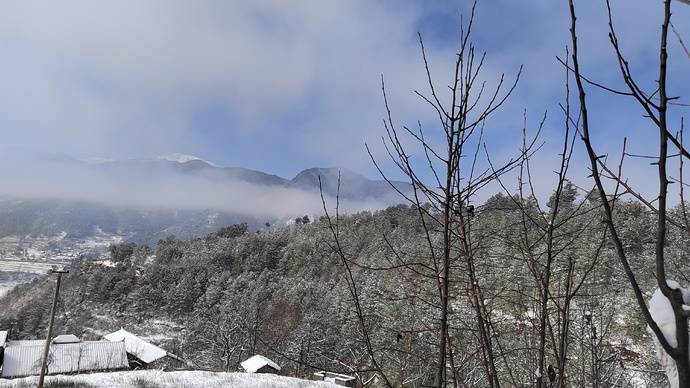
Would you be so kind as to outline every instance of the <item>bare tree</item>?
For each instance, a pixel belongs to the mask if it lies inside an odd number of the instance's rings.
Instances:
[[[533,384],[538,387],[566,387],[569,346],[572,339],[570,331],[572,302],[580,291],[599,261],[606,239],[606,231],[595,224],[593,214],[597,209],[588,204],[588,195],[577,202],[577,187],[567,179],[577,133],[572,130],[570,121],[566,119],[558,169],[554,172],[556,176],[555,189],[547,204],[548,209],[543,208],[539,203],[534,187],[530,156],[526,154],[520,163],[517,194],[513,194],[499,176],[497,180],[519,213],[519,233],[513,236],[501,230],[493,230],[492,234],[498,235],[503,242],[514,248],[520,257],[514,258],[524,264],[532,278],[535,291],[531,307],[525,306],[526,310],[535,311],[534,332],[537,339],[536,346],[528,341],[525,345],[527,355],[534,360]],[[601,241],[593,252],[575,252],[576,246],[583,245],[583,240],[597,238]],[[570,105],[567,92],[566,101],[562,106],[567,118]],[[538,126],[537,135],[541,132],[546,118],[545,114]],[[526,138],[526,116],[522,138]],[[523,151],[527,142],[523,141]]]
[[[690,387],[690,366],[688,352],[688,312],[683,310],[684,301],[681,290],[667,284],[667,257],[665,250],[668,225],[684,228],[682,224],[668,216],[668,188],[673,179],[669,176],[668,167],[670,157],[669,146],[675,148],[676,156],[681,160],[680,181],[682,187],[682,160],[690,157],[682,142],[682,137],[672,135],[669,122],[669,107],[676,98],[669,96],[667,91],[668,69],[668,35],[671,18],[671,0],[663,0],[663,19],[660,33],[657,87],[653,92],[645,91],[633,75],[629,63],[623,54],[613,20],[610,2],[606,1],[609,24],[609,37],[626,89],[618,90],[591,81],[583,75],[580,68],[578,50],[577,20],[574,0],[568,0],[571,22],[572,65],[570,69],[576,82],[579,99],[579,130],[589,158],[592,174],[601,202],[608,231],[636,299],[641,314],[663,349],[674,361],[678,373],[677,382],[671,381],[679,387]],[[606,160],[595,148],[591,135],[595,125],[590,121],[585,84],[597,87],[619,96],[634,99],[656,130],[659,142],[658,153],[653,156],[658,174],[658,196],[653,200],[648,200],[626,180],[621,170],[614,171],[607,166]],[[641,201],[656,215],[656,227],[654,273],[659,289],[670,302],[675,319],[675,331],[673,341],[669,341],[653,318],[647,305],[636,273],[630,265],[626,247],[623,243],[614,220],[615,213],[614,204],[620,195],[608,193],[604,179],[609,179],[625,189],[624,194],[629,194]],[[681,207],[686,208],[681,193]],[[630,155],[623,151],[623,158]]]
[[[332,247],[333,251],[338,255],[346,271],[346,278],[349,292],[350,292],[355,309],[357,318],[368,354],[374,370],[383,380],[387,387],[392,388],[393,386],[378,360],[377,355],[372,344],[364,310],[363,309],[361,303],[360,295],[352,268],[351,262],[346,254],[340,238],[340,230],[338,221],[339,215],[340,173],[338,177],[335,213],[335,220],[332,219],[324,198],[321,180],[319,176],[319,185],[323,208],[328,225],[332,235],[334,244]]]
[[[474,200],[478,192],[504,174],[519,166],[521,160],[532,152],[535,142],[526,143],[522,153],[499,166],[483,167],[479,157],[482,149],[486,150],[483,138],[487,121],[506,101],[516,86],[520,76],[521,68],[513,82],[508,83],[503,74],[493,87],[481,80],[486,53],[479,55],[470,40],[475,13],[475,2],[466,28],[461,27],[460,43],[454,68],[449,84],[441,85],[434,81],[421,34],[419,39],[428,88],[427,92],[415,91],[416,95],[430,107],[436,119],[436,127],[430,138],[439,136],[442,140],[438,143],[430,140],[429,131],[418,121],[416,130],[406,126],[399,127],[394,121],[382,78],[382,89],[386,112],[384,145],[394,165],[410,181],[410,191],[405,190],[394,184],[367,146],[370,157],[385,180],[416,209],[425,240],[426,252],[421,258],[419,254],[411,255],[395,247],[383,236],[393,254],[388,266],[375,269],[398,271],[410,286],[408,298],[416,301],[437,318],[430,324],[408,332],[434,332],[436,337],[436,369],[434,385],[438,387],[463,384],[462,368],[467,360],[460,357],[453,339],[462,330],[473,334],[477,342],[476,353],[484,375],[483,386],[500,387],[498,359],[494,349],[497,334],[494,330],[479,267],[481,259],[476,251],[479,245],[473,233],[474,218],[479,209],[475,209]],[[465,298],[473,312],[473,322],[468,322],[453,311],[452,302]],[[417,149],[409,149],[407,140],[416,143]],[[446,86],[449,92],[446,98],[441,92]],[[424,294],[425,287],[434,291],[429,295]]]

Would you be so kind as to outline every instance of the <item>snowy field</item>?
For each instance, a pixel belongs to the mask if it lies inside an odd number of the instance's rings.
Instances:
[[[288,377],[264,374],[230,373],[220,373],[196,371],[165,372],[154,370],[146,371],[138,371],[107,373],[99,373],[69,376],[47,376],[46,381],[46,388],[59,382],[64,383],[80,383],[87,384],[82,388],[173,388],[219,388],[223,387],[242,388],[336,388],[340,386],[325,382],[304,380]],[[22,379],[6,380],[0,379],[0,388],[27,388],[36,386],[37,377],[31,377]]]

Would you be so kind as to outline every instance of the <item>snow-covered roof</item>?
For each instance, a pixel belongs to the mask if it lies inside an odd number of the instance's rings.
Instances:
[[[7,348],[21,346],[41,346],[45,345],[46,340],[45,339],[41,340],[9,340],[5,343]]]
[[[0,331],[0,348],[4,347],[6,343],[7,339],[8,332],[6,331]]]
[[[259,355],[255,355],[241,363],[242,368],[249,373],[255,373],[264,366],[268,366],[278,371],[282,370],[276,363],[269,359],[263,356]]]
[[[52,342],[56,344],[76,343],[80,342],[80,339],[74,335],[70,334],[66,334],[64,335],[60,335],[55,337]]]
[[[85,341],[85,342],[61,344],[52,344],[50,348],[48,367],[48,374],[62,374],[95,371],[128,369],[128,362],[124,344],[120,342],[116,343],[105,341]],[[10,378],[36,375],[40,373],[41,362],[44,349],[42,345],[19,345],[5,348],[2,372],[2,378]]]
[[[324,381],[330,382],[334,383],[338,385],[349,386],[354,386],[356,378],[348,375],[343,374],[339,374],[325,371],[322,371],[314,373],[315,376]]]
[[[132,354],[140,360],[147,364],[153,362],[166,356],[167,352],[159,347],[152,344],[123,329],[121,329],[113,333],[104,336],[105,339],[112,342],[124,342],[127,353]]]

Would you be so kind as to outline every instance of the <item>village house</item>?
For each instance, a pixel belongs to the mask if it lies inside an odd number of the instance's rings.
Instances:
[[[54,338],[50,345],[47,363],[47,374],[71,374],[102,371],[115,371],[129,369],[124,343],[113,343],[106,341],[82,341],[74,335],[62,335]],[[2,378],[14,378],[38,375],[41,369],[45,340],[28,340],[6,341],[7,335],[4,331],[0,337],[4,337],[3,344],[2,370],[1,374]]]
[[[271,360],[263,356],[259,355],[255,355],[246,360],[241,363],[241,366],[244,371],[248,373],[263,373],[280,374],[281,367]]]
[[[74,335],[68,334],[56,336],[51,342],[47,362],[47,374],[76,374],[81,373],[153,368],[160,369],[183,369],[188,365],[180,358],[159,347],[148,342],[125,330],[121,329],[104,337],[102,341],[83,341]],[[0,377],[5,378],[15,378],[39,375],[46,340],[7,340],[8,331],[0,331]]]
[[[122,329],[104,336],[104,340],[116,343],[123,343],[126,350],[129,365],[131,369],[186,369],[187,363],[179,357],[121,328]]]

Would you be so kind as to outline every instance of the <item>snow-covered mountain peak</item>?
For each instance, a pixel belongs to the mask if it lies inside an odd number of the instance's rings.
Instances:
[[[171,154],[160,156],[156,159],[162,160],[181,163],[185,163],[193,161],[201,161],[215,167],[218,167],[213,163],[193,155],[184,154],[180,153]]]

